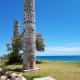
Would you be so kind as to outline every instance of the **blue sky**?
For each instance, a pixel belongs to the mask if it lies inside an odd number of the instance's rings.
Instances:
[[[80,24],[80,0],[36,0],[36,31],[42,34],[44,38],[46,46],[45,52],[39,53],[36,54],[39,55],[80,55]],[[0,31],[0,55],[2,55],[6,53],[6,44],[11,42],[11,38],[13,34],[13,24],[14,20],[20,20],[21,26],[21,31],[23,30],[24,26],[24,22],[23,18],[24,12],[24,0],[0,0]]]

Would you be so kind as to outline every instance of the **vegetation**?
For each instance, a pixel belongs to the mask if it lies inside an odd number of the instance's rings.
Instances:
[[[11,64],[16,63],[21,61],[21,54],[18,52],[21,50],[21,46],[20,39],[19,37],[15,37],[13,40],[13,43],[11,45],[11,49],[10,48],[8,45],[8,50],[11,50],[12,50],[11,53],[8,54],[8,59],[9,57],[8,63]]]
[[[36,50],[41,52],[42,51],[46,50],[43,48],[45,48],[44,41],[41,35],[38,33],[36,37]]]
[[[18,53],[21,51],[19,50],[22,50],[21,38],[19,36],[15,36],[17,37],[14,37],[12,42],[10,46],[10,44],[7,44],[7,50],[10,51],[12,51],[7,55],[6,56],[8,59],[8,63],[11,64],[15,63],[20,62],[22,61],[21,56],[23,54]],[[38,33],[36,36],[36,50],[39,51],[44,51],[45,45],[44,47],[44,42],[42,36]]]
[[[33,78],[50,76],[56,79],[57,80],[80,80],[80,62],[59,62],[49,61],[51,62],[47,61],[43,61],[39,63],[35,66],[40,68],[40,70],[39,70],[28,72],[22,73],[24,72],[19,72],[16,70],[14,69],[22,68],[22,65],[18,64],[11,65],[5,66],[8,68],[14,70],[12,71],[20,74],[21,73],[29,80],[33,80]]]

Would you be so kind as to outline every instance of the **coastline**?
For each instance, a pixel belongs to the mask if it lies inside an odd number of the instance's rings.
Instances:
[[[80,56],[37,56],[36,59],[38,60],[45,61],[43,60],[47,61],[51,61],[62,62],[80,62]]]
[[[48,62],[46,61],[51,62],[79,62],[80,64],[80,61],[67,61],[55,60],[43,60],[37,59],[40,61],[44,61]]]

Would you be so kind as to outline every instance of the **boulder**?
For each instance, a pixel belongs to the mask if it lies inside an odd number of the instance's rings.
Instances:
[[[51,77],[45,77],[43,78],[35,78],[32,80],[56,80]]]
[[[19,74],[17,78],[14,80],[28,80],[22,76],[22,74]]]
[[[7,78],[8,77],[4,75],[0,77],[0,80],[6,80]]]
[[[17,77],[19,76],[15,73],[12,73],[11,75],[11,79],[14,80],[16,80],[16,76]]]

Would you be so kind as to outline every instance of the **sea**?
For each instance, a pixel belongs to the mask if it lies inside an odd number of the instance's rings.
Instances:
[[[80,62],[80,56],[37,56],[36,59],[38,60],[42,60],[55,61],[63,61],[68,62],[66,61],[71,62]]]

